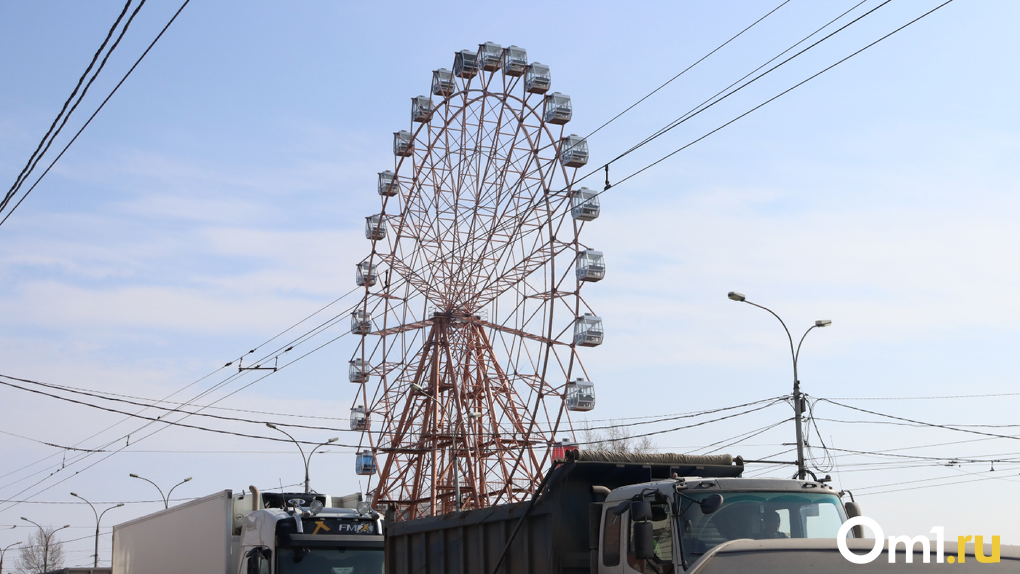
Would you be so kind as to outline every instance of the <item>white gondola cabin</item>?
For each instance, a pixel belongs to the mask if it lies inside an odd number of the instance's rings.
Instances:
[[[412,121],[424,123],[430,121],[435,108],[434,104],[428,96],[421,95],[412,99]]]
[[[369,429],[369,418],[364,406],[359,406],[351,409],[350,422],[350,430],[357,431],[364,431]]]
[[[492,42],[488,42],[479,45],[478,56],[478,63],[481,69],[488,71],[494,71],[499,69],[501,64],[501,59],[503,50],[501,46]]]
[[[378,174],[378,182],[377,186],[379,195],[391,197],[397,195],[400,189],[399,184],[399,178],[391,171],[387,170]]]
[[[595,282],[602,280],[605,276],[605,263],[602,251],[588,250],[579,252],[576,262],[575,272],[578,281]]]
[[[581,317],[577,318],[574,325],[574,344],[578,346],[593,347],[603,344],[604,336],[602,320],[600,317],[586,313]]]
[[[367,239],[374,240],[381,240],[386,238],[386,226],[381,214],[378,214],[366,217],[365,235]]]
[[[356,265],[356,285],[362,287],[366,286],[371,287],[376,284],[378,277],[377,266],[372,264],[367,261],[363,261]]]
[[[394,155],[398,157],[407,157],[411,155],[413,151],[411,135],[407,130],[402,130],[394,133],[393,150]]]
[[[355,358],[350,361],[349,372],[349,382],[358,384],[368,382],[370,376],[369,373],[369,366],[365,361],[359,358]]]
[[[573,192],[571,199],[571,215],[573,219],[583,221],[591,221],[597,219],[600,213],[600,205],[598,193],[585,187],[583,187]]]
[[[550,67],[536,62],[528,66],[527,73],[525,77],[525,90],[530,93],[542,94],[546,93],[551,86],[551,72]]]
[[[477,75],[478,71],[477,53],[470,50],[463,50],[455,54],[455,60],[453,68],[453,74],[464,79],[469,79]]]
[[[588,162],[588,147],[585,139],[575,134],[571,134],[561,140],[561,146],[560,159],[562,164],[567,167],[582,167]]]
[[[454,93],[455,88],[453,72],[444,68],[433,71],[432,94],[446,97]]]
[[[351,323],[351,334],[364,335],[371,333],[373,329],[373,325],[371,313],[366,313],[363,309],[359,309],[352,312]]]
[[[572,106],[570,96],[555,91],[553,94],[546,95],[544,101],[545,105],[544,118],[547,123],[562,125],[567,123],[571,120],[572,114]]]
[[[511,45],[503,50],[502,59],[502,68],[505,75],[512,76],[520,76],[524,74],[528,67],[526,50],[517,46]]]
[[[360,452],[356,456],[356,474],[365,476],[374,475],[377,470],[376,460],[371,450],[365,450]]]
[[[591,411],[595,405],[595,391],[594,384],[582,378],[578,378],[574,381],[567,383],[565,403],[568,410],[579,412]]]

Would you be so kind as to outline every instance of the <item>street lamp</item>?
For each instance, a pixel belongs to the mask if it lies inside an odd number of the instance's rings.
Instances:
[[[316,445],[306,457],[300,443],[291,435],[278,427],[272,423],[266,423],[267,427],[278,431],[284,434],[294,442],[298,447],[303,460],[305,469],[304,488],[305,494],[311,493],[309,471],[311,458],[318,449],[338,441],[339,437],[330,438],[325,442]]]
[[[808,333],[815,328],[827,327],[832,324],[831,320],[818,320],[803,334],[795,349],[792,336],[784,321],[772,310],[747,300],[744,294],[732,291],[728,293],[728,299],[739,302],[743,302],[767,311],[780,321],[788,337],[792,356],[794,380],[793,393],[796,427],[797,456],[798,478],[802,481],[806,476],[806,472],[804,460],[804,445],[802,423],[801,394],[798,373],[798,361],[800,348]]]
[[[24,517],[21,517],[22,520],[29,522],[38,527],[44,539],[44,544],[43,571],[48,572],[48,551],[51,537],[57,532],[70,527],[70,525],[66,525],[60,528],[54,530],[47,535],[45,529],[37,523]]]
[[[131,473],[128,475],[132,478],[140,479],[150,483],[157,488],[165,505],[165,509],[168,509],[170,496],[177,487],[192,480],[193,477],[188,477],[183,480],[172,487],[166,495],[164,495],[162,489],[154,482],[135,473]]]
[[[88,500],[74,492],[69,493],[75,497],[79,498],[87,503],[92,509],[96,518],[95,543],[94,568],[98,568],[98,550],[100,531],[100,523],[103,516],[107,512],[115,508],[123,507],[125,503],[120,503],[114,506],[109,507],[101,513],[97,513],[96,508]]]
[[[22,542],[20,541],[9,545],[1,549],[0,550],[0,574],[2,574],[3,570],[3,564],[4,556],[7,550],[14,546],[22,544]]]

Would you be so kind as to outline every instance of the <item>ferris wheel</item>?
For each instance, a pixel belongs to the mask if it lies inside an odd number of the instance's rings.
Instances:
[[[551,91],[550,67],[528,62],[525,49],[488,43],[456,53],[452,68],[433,71],[430,94],[412,98],[410,128],[393,134],[394,169],[378,173],[379,213],[367,217],[365,231],[372,249],[356,268],[356,284],[365,288],[364,298],[351,317],[351,333],[361,336],[350,363],[349,381],[360,386],[351,411],[351,429],[363,431],[356,465],[358,474],[379,476],[370,487],[373,506],[393,506],[399,520],[524,500],[535,491],[560,437],[575,440],[569,412],[591,410],[595,403],[594,387],[581,361],[580,347],[596,347],[603,342],[602,322],[581,293],[584,285],[604,278],[605,258],[579,240],[583,225],[599,217],[598,193],[574,186],[577,168],[588,162],[587,141],[564,130],[572,115],[570,96]]]

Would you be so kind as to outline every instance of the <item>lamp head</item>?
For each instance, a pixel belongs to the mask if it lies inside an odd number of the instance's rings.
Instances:
[[[815,327],[826,327],[831,325],[833,321],[825,319],[827,320],[816,320],[815,323]]]
[[[272,423],[266,423],[266,426],[273,429],[277,429],[278,430],[276,426]]]
[[[125,506],[125,503],[120,503],[118,504],[113,508],[115,508]]]
[[[329,439],[328,439],[327,443],[333,443],[338,441],[339,439],[338,437],[334,437]]]
[[[742,302],[746,301],[746,296],[738,292],[732,291],[728,293],[728,298],[735,301]]]
[[[75,497],[79,497],[78,493],[72,492],[70,494]]]
[[[419,385],[415,383],[410,383],[410,387],[413,391],[418,393],[425,394],[425,392],[424,388]]]
[[[140,476],[138,474],[132,473],[128,475],[130,476],[128,477],[135,478],[140,478]]]
[[[61,528],[63,529],[70,528],[70,527],[69,523],[68,525],[65,525]]]
[[[28,521],[30,520],[25,517],[21,517],[21,520]]]

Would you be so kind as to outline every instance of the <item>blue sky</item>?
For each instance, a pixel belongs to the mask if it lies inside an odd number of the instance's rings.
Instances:
[[[409,98],[427,91],[433,68],[451,67],[453,52],[488,40],[528,48],[529,58],[552,66],[554,88],[573,97],[571,132],[587,134],[780,3],[497,4],[193,2],[70,150],[0,231],[0,374],[147,398],[164,397],[234,359],[353,288],[353,266],[367,251],[362,217],[378,210],[375,176],[391,165],[390,134],[407,127]],[[606,344],[583,352],[600,397],[593,421],[711,409],[789,392],[791,369],[781,326],[764,312],[724,298],[732,289],[776,310],[799,333],[822,317],[834,325],[809,335],[800,365],[804,389],[814,397],[932,397],[1016,392],[1017,292],[1018,138],[1015,2],[958,1],[602,196],[604,216],[585,230],[585,241],[606,254],[609,275],[586,294],[607,325]],[[71,478],[66,468],[22,494],[18,492],[60,467],[60,450],[7,435],[0,440],[0,500],[32,498],[33,503],[0,503],[0,529],[29,518],[77,527],[68,538],[86,537],[93,521],[88,507],[33,502],[71,502],[71,489],[93,500],[152,500],[152,487],[126,477],[132,471],[166,484],[194,475],[174,496],[199,496],[221,489],[296,483],[302,478],[298,457],[287,446],[171,428]],[[0,2],[0,181],[13,182],[123,4],[118,2]],[[844,454],[834,476],[890,534],[921,534],[940,524],[948,534],[1001,534],[1004,543],[1020,544],[1016,520],[1020,464],[917,465],[896,469],[853,466],[884,459]],[[592,165],[600,165],[857,3],[793,1],[591,138]],[[830,40],[611,167],[614,181],[669,153],[936,6],[936,2],[895,0]],[[219,403],[219,407],[345,418],[354,393],[344,374],[354,341],[344,339]],[[1017,441],[932,428],[832,422],[875,418],[819,402],[819,430],[836,448],[940,457],[1018,459]],[[115,416],[3,387],[0,391],[0,430],[55,444],[72,444],[120,420]],[[845,402],[866,409],[944,425],[1015,425],[1020,396]],[[78,128],[180,4],[149,0],[67,129]],[[654,437],[660,450],[690,450],[790,417],[785,406],[730,421]],[[338,494],[359,490],[350,450],[336,449],[313,461],[313,487]],[[790,422],[727,449],[753,459],[782,451],[794,437]],[[149,502],[110,512],[109,524],[157,509]],[[127,421],[84,444],[89,449],[141,425]],[[69,544],[73,563],[87,563],[89,540]],[[222,370],[179,395],[189,397],[226,376]],[[212,401],[252,380],[248,376],[209,396]],[[1016,435],[1016,428],[971,428],[993,434]],[[1,545],[18,539],[20,528],[0,536]],[[315,340],[322,343],[343,331],[340,325]],[[220,427],[262,433],[247,425]],[[878,6],[870,0],[852,14]]]

